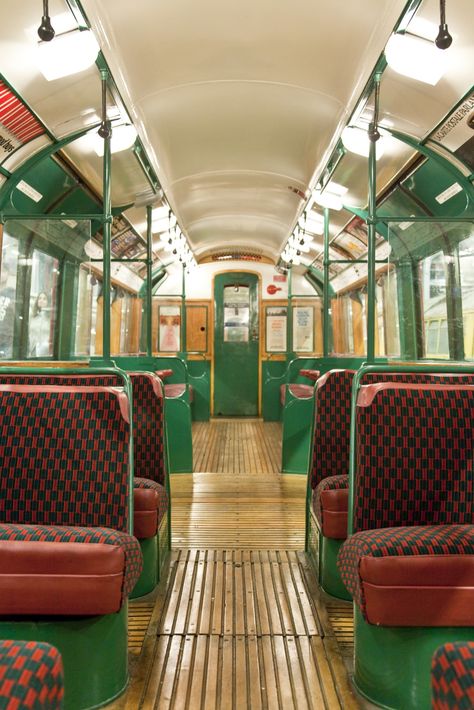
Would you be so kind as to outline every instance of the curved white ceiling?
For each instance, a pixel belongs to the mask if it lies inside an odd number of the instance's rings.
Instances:
[[[172,2],[83,0],[82,4],[96,32],[120,90],[129,107],[170,203],[197,256],[217,246],[254,248],[276,259],[302,207],[302,198],[329,155],[335,137],[351,110],[406,3],[402,0],[374,0],[317,2],[310,0],[258,0],[181,0]]]

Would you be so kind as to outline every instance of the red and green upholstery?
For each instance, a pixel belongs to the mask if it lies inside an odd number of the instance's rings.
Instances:
[[[348,475],[350,422],[351,414],[351,395],[354,370],[330,370],[317,380],[315,391],[315,421],[311,477],[311,486],[314,490],[320,481],[330,476]]]
[[[123,391],[104,387],[70,388],[59,386],[0,385],[0,458],[2,462],[2,481],[4,493],[0,500],[0,522],[19,524],[92,526],[109,527],[127,533],[129,529],[128,497],[129,493],[129,440],[128,401]]]
[[[447,643],[437,649],[433,657],[431,674],[432,696],[432,710],[472,710],[474,706],[474,641],[472,642],[459,642]]]
[[[383,382],[361,387],[356,406],[356,443],[354,477],[354,534],[343,543],[338,559],[342,580],[354,598],[354,681],[359,690],[371,701],[383,706],[413,710],[430,706],[430,659],[436,647],[447,641],[470,639],[474,623],[474,529],[473,446],[474,386]]]
[[[367,623],[389,626],[469,626],[474,625],[474,525],[460,525],[450,524],[384,528],[360,532],[349,537],[341,548],[338,562],[342,579]]]
[[[474,412],[474,386],[465,385],[432,385],[381,383],[360,387],[357,406],[357,469],[355,473],[354,516],[353,531],[405,525],[468,524],[474,521],[474,491],[473,458],[474,429],[472,425]]]
[[[140,574],[142,563],[140,549],[135,538],[122,532],[108,528],[11,524],[0,524],[0,615],[86,615],[115,613],[120,610],[133,588]]]
[[[165,488],[160,484],[148,479],[135,477],[134,482],[135,489],[134,490],[134,534],[138,539],[142,539],[153,536],[150,534],[153,528],[155,535],[168,509],[168,496]],[[151,514],[153,517],[153,526],[151,523]]]
[[[120,388],[47,386],[0,385],[0,452],[4,490],[0,505],[0,614],[14,613],[2,608],[14,602],[16,614],[57,613],[62,604],[59,587],[62,577],[67,578],[67,614],[74,614],[75,602],[80,609],[85,597],[81,586],[68,584],[72,576],[85,580],[84,569],[89,555],[95,578],[92,583],[92,598],[86,614],[104,613],[101,590],[115,611],[119,610],[141,571],[141,555],[137,541],[129,533],[129,499],[130,493],[128,399]],[[31,578],[31,588],[22,584],[22,574]],[[79,548],[74,559],[71,546],[65,551],[65,542]],[[101,573],[98,558],[99,553],[104,566]],[[51,611],[43,611],[45,603]]]
[[[6,640],[0,642],[0,709],[5,710],[61,710],[64,695],[63,676],[63,668],[60,652],[54,647],[45,643],[30,641],[20,641]]]
[[[318,484],[314,492],[312,503],[314,513],[318,522],[319,527],[323,535],[332,539],[344,540],[347,536],[348,485],[348,474],[341,474],[334,476],[330,476],[321,480]]]
[[[155,374],[143,372],[128,373],[132,382],[133,400],[134,445],[134,489],[154,489],[157,494],[134,492],[134,533],[137,538],[142,539],[155,535],[168,506],[168,499],[166,489],[166,468],[165,464],[163,394],[162,383]],[[120,387],[122,382],[120,375],[91,373],[77,374],[13,374],[0,372],[0,383],[32,385],[59,385],[67,387],[83,386]],[[151,519],[156,521],[155,531],[150,534],[152,528]],[[151,484],[146,483],[146,479],[150,479]],[[153,502],[158,506],[153,510]]]
[[[60,650],[64,662],[66,706],[73,708],[99,707],[119,695],[127,685],[127,596],[141,572],[142,558],[139,542],[130,535],[131,486],[129,404],[126,394],[120,387],[80,387],[24,385],[0,385],[0,453],[4,486],[0,506],[0,634],[3,638],[22,639],[50,642]]]

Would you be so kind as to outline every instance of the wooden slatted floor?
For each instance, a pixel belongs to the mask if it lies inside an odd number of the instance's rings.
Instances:
[[[256,419],[215,419],[208,422],[193,422],[194,471],[201,472],[228,473],[233,475],[240,474],[279,474],[281,465],[281,424],[277,422],[266,422]]]
[[[172,476],[173,549],[168,574],[152,596],[130,604],[130,635],[131,683],[127,693],[109,707],[115,710],[307,710],[350,710],[360,707],[351,690],[341,648],[348,654],[350,609],[342,603],[330,611],[321,600],[304,552],[304,506],[306,483],[303,476],[284,476],[270,471],[273,431],[258,422],[219,421],[228,438],[240,436],[243,424],[251,442],[261,439],[258,449],[268,457],[259,461],[264,473],[239,469],[236,476],[225,470],[225,462],[219,472]],[[203,435],[205,424],[195,428],[195,461],[218,460],[217,452],[201,450],[214,444]],[[225,443],[235,454],[239,440]],[[237,460],[247,460],[248,454],[239,454]],[[250,452],[255,444],[244,443]],[[223,444],[215,437],[216,447]],[[216,428],[207,424],[210,433]]]
[[[193,475],[181,474],[172,477],[171,485],[172,495],[172,522],[173,548],[195,548],[284,549],[298,550],[304,548],[306,480],[304,476],[278,475],[260,477],[253,474],[233,476],[228,474],[203,473]]]

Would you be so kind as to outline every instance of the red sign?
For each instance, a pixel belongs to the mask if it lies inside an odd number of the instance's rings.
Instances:
[[[276,287],[275,285],[271,284],[267,286],[267,293],[271,295],[273,295],[282,290],[281,287]]]
[[[276,282],[286,282],[287,277],[286,276],[285,274],[277,274],[273,275],[273,281]]]

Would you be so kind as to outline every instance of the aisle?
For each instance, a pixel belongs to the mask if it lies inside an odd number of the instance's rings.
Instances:
[[[108,707],[115,710],[292,710],[351,710],[359,707],[352,693],[338,642],[339,611],[331,617],[318,596],[313,575],[304,554],[304,526],[305,476],[283,476],[270,470],[270,457],[275,458],[275,424],[271,428],[257,421],[223,421],[194,427],[195,461],[219,461],[216,450],[231,450],[233,460],[241,461],[252,451],[268,452],[260,460],[267,468],[230,474],[228,456],[218,472],[171,476],[173,548],[167,577],[152,596],[130,604],[131,649],[131,683],[126,695]],[[242,425],[247,435],[242,440]],[[226,436],[225,446],[219,436]]]

